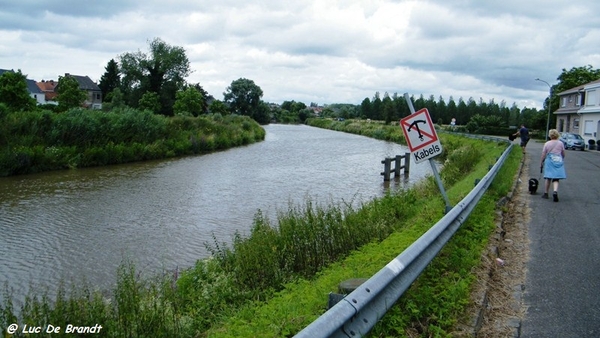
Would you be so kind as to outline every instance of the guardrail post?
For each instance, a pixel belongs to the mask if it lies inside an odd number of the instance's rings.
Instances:
[[[341,282],[338,286],[338,293],[329,292],[328,303],[328,309],[332,308],[336,304],[345,298],[349,294],[351,293],[363,283],[369,279],[367,278],[352,278]]]
[[[412,153],[406,152],[404,156],[404,171],[405,175],[408,175],[410,170],[410,154]]]

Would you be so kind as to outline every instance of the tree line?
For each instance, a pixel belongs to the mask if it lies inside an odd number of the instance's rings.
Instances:
[[[261,100],[264,91],[250,79],[241,78],[232,82],[223,94],[223,100],[218,100],[204,90],[200,84],[187,83],[185,79],[191,72],[190,64],[184,49],[178,46],[171,46],[158,37],[149,42],[149,52],[140,51],[124,53],[118,57],[118,61],[111,59],[108,63],[99,83],[107,110],[125,105],[134,108],[149,110],[155,113],[170,116],[176,115],[185,116],[198,116],[209,112],[225,115],[232,113],[249,116],[258,122],[264,124],[269,122],[269,109],[267,104]]]
[[[108,111],[117,108],[130,107],[167,116],[197,116],[210,113],[225,115],[233,113],[248,116],[263,125],[272,121],[287,123],[302,123],[314,114],[313,108],[318,105],[311,102],[310,107],[300,101],[284,101],[282,105],[268,104],[262,100],[263,90],[251,80],[243,78],[233,81],[223,94],[223,100],[218,100],[204,90],[200,83],[188,83],[185,79],[191,72],[190,64],[184,49],[178,46],[171,46],[158,37],[149,42],[148,51],[127,52],[108,62],[99,83],[103,98],[103,110]],[[448,100],[432,95],[426,98],[421,94],[418,98],[412,97],[416,109],[427,108],[434,122],[440,124],[449,124],[454,120],[457,125],[470,126],[469,132],[477,132],[478,127],[509,127],[524,124],[532,129],[546,129],[548,105],[553,112],[559,108],[557,93],[600,78],[600,71],[589,65],[562,71],[551,88],[552,96],[546,98],[543,110],[525,107],[521,109],[514,103],[510,106],[504,101],[499,102],[460,98],[456,101],[451,95]],[[392,94],[376,92],[372,98],[365,98],[360,105],[344,104],[331,104],[322,109],[321,116],[343,118],[359,118],[384,121],[389,123],[411,114],[404,99],[396,93]],[[20,72],[6,73],[0,77],[0,102],[19,111],[35,108],[35,101],[28,97],[25,76]],[[76,80],[67,76],[60,76],[58,87],[58,112],[80,106],[86,94],[79,89]],[[550,118],[551,127],[555,127],[555,119]]]
[[[600,78],[600,70],[588,65],[580,67],[574,67],[569,70],[563,68],[561,73],[557,78],[557,83],[551,86],[552,96],[545,98],[543,110],[525,107],[521,109],[514,102],[509,106],[505,101],[497,102],[493,99],[487,102],[482,99],[476,100],[471,97],[465,100],[461,97],[456,101],[451,95],[447,101],[442,96],[436,97],[432,94],[426,99],[422,94],[417,98],[411,97],[415,109],[427,108],[435,124],[450,124],[453,120],[465,130],[473,133],[494,131],[503,132],[510,128],[523,124],[534,130],[545,130],[547,122],[549,104],[551,113],[559,109],[559,100],[558,93],[590,82]],[[321,113],[322,117],[349,119],[356,118],[386,121],[388,124],[409,115],[410,111],[404,97],[395,93],[391,95],[387,92],[382,95],[377,91],[372,98],[365,98],[360,105],[346,104],[333,104],[325,106]],[[301,115],[307,109],[306,105],[300,105],[294,101],[285,101],[278,113],[288,119],[295,114],[299,119],[304,120]],[[550,118],[550,126],[554,129],[556,122],[555,118]]]

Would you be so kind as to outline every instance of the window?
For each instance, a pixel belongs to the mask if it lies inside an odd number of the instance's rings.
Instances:
[[[576,96],[575,104],[576,106],[580,106],[581,102],[581,96],[582,95],[578,94]]]
[[[584,135],[593,135],[594,131],[593,129],[594,125],[593,120],[585,120],[584,123]]]
[[[595,106],[597,102],[597,94],[596,90],[591,90],[586,93],[586,106]]]
[[[563,97],[562,100],[562,102],[561,107],[565,107],[566,105],[566,103],[567,97]]]
[[[573,122],[573,128],[575,129],[579,129],[579,118],[575,118]]]

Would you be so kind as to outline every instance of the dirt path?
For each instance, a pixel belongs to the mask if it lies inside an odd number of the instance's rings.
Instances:
[[[482,257],[482,265],[475,273],[478,277],[478,281],[472,296],[471,304],[468,312],[469,316],[459,327],[456,337],[519,337],[521,322],[525,315],[526,309],[522,297],[526,274],[526,265],[529,255],[528,225],[530,216],[526,176],[528,172],[529,161],[525,159],[515,180],[512,195],[500,202],[496,230],[490,239],[488,249]]]

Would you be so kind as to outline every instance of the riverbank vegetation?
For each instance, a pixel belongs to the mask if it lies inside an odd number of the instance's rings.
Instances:
[[[23,174],[70,168],[98,166],[205,153],[247,144],[263,140],[266,133],[260,125],[247,116],[233,115],[208,114],[195,117],[191,116],[179,116],[169,117],[131,108],[116,109],[106,112],[81,108],[75,108],[59,114],[44,110],[9,112],[0,108],[0,176]]]
[[[151,279],[143,279],[132,264],[125,262],[118,272],[118,283],[110,294],[101,293],[90,286],[62,287],[55,300],[46,296],[28,297],[21,309],[15,309],[9,290],[5,291],[5,304],[0,305],[0,328],[12,323],[44,326],[49,324],[65,327],[68,323],[92,326],[97,323],[103,326],[100,337],[281,337],[293,335],[318,317],[325,310],[328,292],[337,292],[337,284],[349,278],[368,277],[380,269],[422,234],[443,215],[444,203],[433,179],[429,177],[409,190],[393,192],[353,209],[343,202],[317,206],[308,199],[303,206],[290,206],[289,210],[279,212],[276,220],[270,220],[258,210],[250,234],[236,233],[230,245],[217,242],[206,244],[213,255],[180,272],[169,272]],[[514,151],[476,210],[423,275],[374,330],[375,336],[402,336],[410,334],[425,336],[447,336],[453,329],[468,301],[470,287],[474,277],[469,273],[478,263],[490,232],[494,229],[495,201],[506,194],[512,183],[521,154]],[[444,167],[441,172],[451,202],[456,203],[472,189],[475,179],[483,177],[505,148],[504,144],[463,138],[453,135],[442,135]],[[383,130],[373,132],[393,138],[402,131],[398,126],[380,125]],[[372,127],[364,123],[365,130]]]

